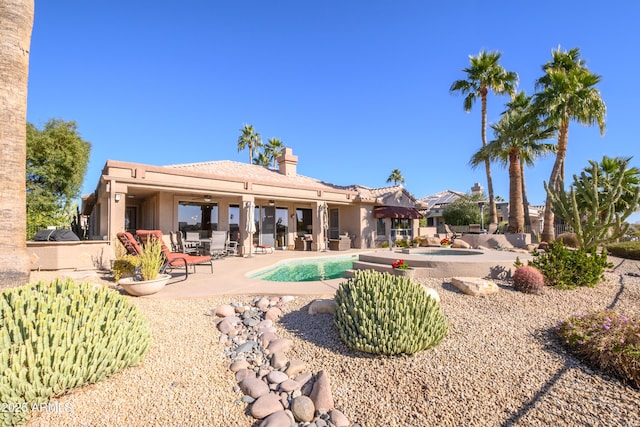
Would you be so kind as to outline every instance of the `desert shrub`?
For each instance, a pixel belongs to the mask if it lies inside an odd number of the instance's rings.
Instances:
[[[407,248],[410,246],[410,242],[406,239],[395,240],[394,244],[396,247]]]
[[[528,264],[535,267],[543,273],[547,285],[556,287],[562,289],[572,289],[579,286],[593,287],[602,280],[603,276],[604,268],[613,266],[607,260],[607,250],[602,250],[601,254],[598,254],[595,249],[587,250],[582,249],[570,250],[565,247],[562,242],[556,240],[548,244],[547,250],[543,253],[534,251],[533,258]]]
[[[56,280],[50,283],[40,282],[6,290],[0,294],[0,373],[0,401],[13,411],[0,412],[0,426],[13,425],[26,421],[31,409],[47,402],[53,397],[64,394],[73,388],[100,381],[125,367],[140,364],[151,342],[151,335],[146,320],[137,307],[131,305],[126,298],[107,288],[88,283],[77,284],[72,280]]]
[[[567,232],[561,234],[557,236],[556,240],[558,240],[562,242],[566,247],[574,248],[578,248],[579,244],[578,239],[576,234],[571,232]]]
[[[388,241],[384,241],[380,243],[379,247],[382,248],[389,248],[389,243]]]
[[[532,266],[520,266],[515,271],[512,277],[514,289],[515,289],[521,292],[535,294],[541,294],[544,292],[545,280],[544,275],[539,270]]]
[[[340,284],[335,296],[336,306],[334,321],[345,344],[353,349],[369,353],[388,355],[404,354],[412,354],[436,345],[443,339],[447,332],[448,325],[438,303],[428,295],[423,287],[407,278],[369,270],[357,270],[353,278]]]
[[[640,260],[640,241],[629,241],[625,242],[613,243],[606,246],[607,251],[613,255],[622,258]]]
[[[136,270],[141,264],[141,259],[139,256],[131,255],[125,255],[115,260],[114,261],[112,271],[113,271],[114,279],[117,283],[122,277],[130,277],[134,275]]]
[[[629,318],[624,315],[612,310],[596,311],[586,315],[575,315],[560,324],[557,331],[562,343],[566,346],[580,359],[595,368],[616,376],[640,389],[640,322],[638,318]]]

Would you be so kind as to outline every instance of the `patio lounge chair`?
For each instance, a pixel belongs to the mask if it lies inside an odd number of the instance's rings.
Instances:
[[[127,254],[136,256],[141,254],[142,250],[138,242],[133,235],[129,232],[121,232],[117,234],[117,238],[127,251]]]
[[[168,269],[185,267],[186,277],[188,277],[189,271],[189,266],[193,266],[193,271],[195,274],[195,266],[207,264],[211,266],[211,271],[213,274],[213,265],[211,256],[206,256],[192,255],[176,252],[171,252],[169,248],[164,243],[162,237],[162,232],[159,230],[137,230],[138,238],[144,241],[149,237],[158,239],[161,243],[162,250],[165,257],[165,263],[160,272],[164,272]]]
[[[269,253],[273,253],[274,250],[272,246],[268,245],[260,245],[254,244],[254,252],[257,253],[265,253],[263,254]]]

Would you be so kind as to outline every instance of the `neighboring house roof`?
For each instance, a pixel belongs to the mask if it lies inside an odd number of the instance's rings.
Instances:
[[[298,186],[313,187],[337,190],[335,189],[349,190],[349,188],[332,184],[302,175],[284,175],[277,169],[273,169],[263,166],[227,160],[221,160],[219,161],[213,161],[196,163],[168,165],[164,167],[199,173],[221,177],[227,180],[241,180],[245,181],[249,180],[257,182],[278,184],[282,186]]]
[[[413,194],[400,185],[386,187],[372,188],[356,184],[348,187],[347,188],[358,193],[357,197],[362,201],[366,201],[384,205],[399,205],[401,196],[406,196],[409,203],[401,203],[407,205],[421,205],[420,201],[417,200]]]
[[[465,195],[465,193],[452,190],[446,190],[444,191],[420,198],[419,201],[427,205],[429,209],[433,208],[433,207],[445,205],[451,203],[460,197]]]

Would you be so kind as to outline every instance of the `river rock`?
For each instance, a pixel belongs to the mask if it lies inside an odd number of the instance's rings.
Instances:
[[[334,408],[334,402],[328,375],[323,369],[317,373],[315,383],[314,383],[310,397],[314,404],[317,410],[326,412]]]
[[[214,314],[218,317],[228,317],[235,316],[235,311],[234,307],[228,304],[224,304],[219,306],[214,310]]]
[[[290,409],[296,421],[303,422],[309,422],[313,420],[315,412],[315,406],[313,402],[309,397],[305,396],[299,396],[292,400]]]
[[[252,405],[250,412],[253,417],[257,419],[262,419],[276,412],[285,410],[280,401],[280,396],[276,394],[271,393],[267,393],[258,398]]]
[[[291,427],[292,423],[292,420],[286,411],[278,411],[273,413],[265,418],[259,425],[259,427]]]
[[[248,395],[254,398],[258,398],[264,395],[269,393],[269,386],[263,381],[255,377],[246,378],[239,383],[240,388],[244,394]]]
[[[329,415],[331,419],[331,423],[336,427],[350,427],[350,423],[347,417],[340,411],[336,409],[331,409],[333,410],[329,411]]]

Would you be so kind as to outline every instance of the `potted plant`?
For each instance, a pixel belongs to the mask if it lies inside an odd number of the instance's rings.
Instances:
[[[414,269],[409,266],[403,259],[399,259],[392,262],[393,274],[395,275],[409,277],[413,277],[414,273]]]
[[[445,237],[440,242],[441,246],[447,247],[451,246],[452,243],[450,239]]]
[[[161,244],[157,239],[151,239],[147,241],[142,252],[138,257],[140,262],[136,270],[136,274],[132,277],[121,278],[117,283],[124,288],[129,294],[137,296],[151,295],[157,292],[163,288],[171,277],[169,274],[159,274],[164,262],[164,257]]]
[[[417,236],[413,238],[412,241],[414,247],[419,247],[420,245],[420,241],[421,243],[419,236],[418,238]]]

